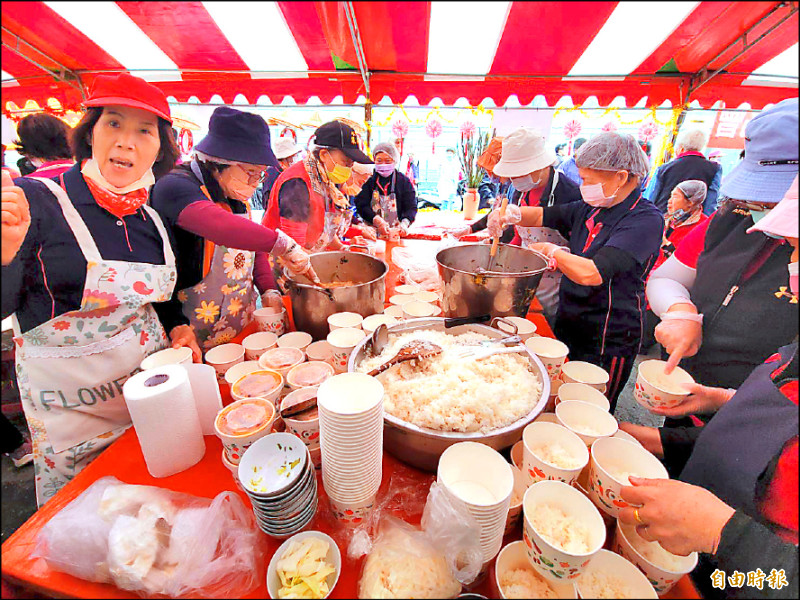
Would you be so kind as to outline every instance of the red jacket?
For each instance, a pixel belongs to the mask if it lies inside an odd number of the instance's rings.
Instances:
[[[323,196],[315,192],[306,168],[306,161],[298,161],[285,170],[277,179],[271,190],[268,205],[261,224],[272,229],[280,229],[304,247],[311,248],[321,237],[324,227],[325,201]],[[285,183],[294,179],[302,180],[308,192],[308,199],[284,197],[282,205],[278,203],[281,189]],[[296,217],[281,216],[281,212]],[[304,219],[298,216],[304,214]]]

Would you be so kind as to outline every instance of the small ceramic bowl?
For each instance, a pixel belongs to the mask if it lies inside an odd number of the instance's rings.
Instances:
[[[575,488],[561,481],[541,481],[529,487],[523,501],[524,528],[523,538],[530,563],[546,580],[562,583],[574,580],[581,576],[595,556],[601,550],[606,538],[606,528],[600,513],[591,501]],[[569,518],[580,524],[588,533],[588,549],[581,553],[570,552],[545,540],[534,525],[534,517],[541,512],[541,506],[547,506],[561,511]]]
[[[318,531],[304,531],[293,536],[286,540],[275,552],[268,566],[266,580],[268,592],[271,598],[279,598],[279,591],[281,587],[280,578],[277,571],[277,564],[285,552],[293,542],[299,542],[310,537],[326,541],[329,545],[329,549],[324,561],[332,565],[334,569],[334,573],[330,574],[326,579],[329,590],[328,594],[322,597],[327,598],[333,590],[339,578],[342,568],[341,553],[336,543],[330,536]]]
[[[313,337],[308,333],[300,331],[293,332],[287,333],[278,338],[277,343],[277,347],[282,348],[296,348],[303,351],[312,343]]]
[[[564,383],[558,388],[555,404],[556,406],[562,402],[569,401],[581,401],[596,405],[606,411],[610,411],[610,404],[603,392],[589,385],[581,383]]]
[[[589,496],[605,513],[617,519],[620,509],[632,506],[621,498],[621,487],[631,485],[626,474],[643,477],[669,479],[668,472],[660,461],[643,447],[626,440],[612,437],[599,439],[592,444],[589,477]]]
[[[508,573],[515,570],[523,570],[528,571],[542,583],[547,584],[559,599],[574,599],[578,597],[574,584],[560,584],[544,579],[531,566],[527,556],[525,542],[518,540],[503,547],[497,557],[495,565],[495,581],[500,597],[504,599],[509,598],[502,584]],[[531,598],[536,597],[529,594]]]
[[[658,595],[645,575],[641,573],[637,567],[624,558],[608,550],[600,550],[594,557],[581,578],[576,581],[577,591],[581,598],[600,598],[600,590],[595,589],[594,585],[601,585],[616,580],[620,586],[627,588],[627,594],[618,597],[649,599],[657,599]],[[593,578],[597,576],[597,581]]]
[[[658,408],[668,408],[676,406],[686,400],[691,393],[682,387],[682,383],[694,383],[692,376],[678,366],[669,376],[663,372],[667,362],[659,360],[647,360],[640,363],[634,390],[634,397],[639,404],[647,409]]]
[[[662,595],[669,591],[677,582],[680,578],[694,570],[698,562],[698,555],[695,551],[686,556],[675,555],[663,549],[658,542],[650,542],[642,538],[636,531],[634,526],[617,521],[615,537],[613,548],[615,552],[636,566],[646,577],[658,595]],[[645,557],[645,552],[650,558]]]
[[[306,468],[309,457],[306,446],[294,435],[285,432],[269,434],[257,440],[244,453],[239,464],[238,476],[246,492],[256,497],[268,499],[285,492],[294,486]]]
[[[618,429],[618,424],[615,418],[605,410],[593,404],[579,401],[569,401],[560,403],[554,410],[559,423],[580,437],[587,446],[591,446],[597,439],[613,436]]]

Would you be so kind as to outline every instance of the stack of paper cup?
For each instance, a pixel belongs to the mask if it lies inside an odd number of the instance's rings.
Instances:
[[[483,444],[472,442],[460,442],[448,447],[440,457],[437,473],[438,480],[450,495],[464,502],[468,510],[481,527],[480,540],[484,563],[494,559],[501,547],[514,484],[514,478],[511,466],[497,451]]]
[[[323,484],[330,500],[334,515],[339,519],[349,524],[359,524],[373,507],[382,476],[383,432],[383,386],[377,379],[361,373],[344,373],[329,378],[320,385],[317,396],[319,418]]]

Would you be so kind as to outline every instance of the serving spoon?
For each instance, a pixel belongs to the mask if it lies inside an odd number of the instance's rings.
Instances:
[[[429,358],[438,355],[442,353],[442,348],[436,344],[426,340],[421,340],[417,339],[409,342],[400,347],[396,355],[378,367],[370,371],[368,375],[373,377],[383,372],[389,368],[402,362]]]

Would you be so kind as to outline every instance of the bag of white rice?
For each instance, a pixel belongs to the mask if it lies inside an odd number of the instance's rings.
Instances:
[[[500,579],[500,585],[506,598],[513,599],[555,599],[559,597],[546,580],[542,578],[530,568],[520,568],[507,570]]]
[[[535,511],[532,511],[531,522],[536,532],[544,539],[553,546],[571,554],[587,554],[591,548],[590,529],[578,519],[568,515],[558,508],[545,504],[536,507]]]

